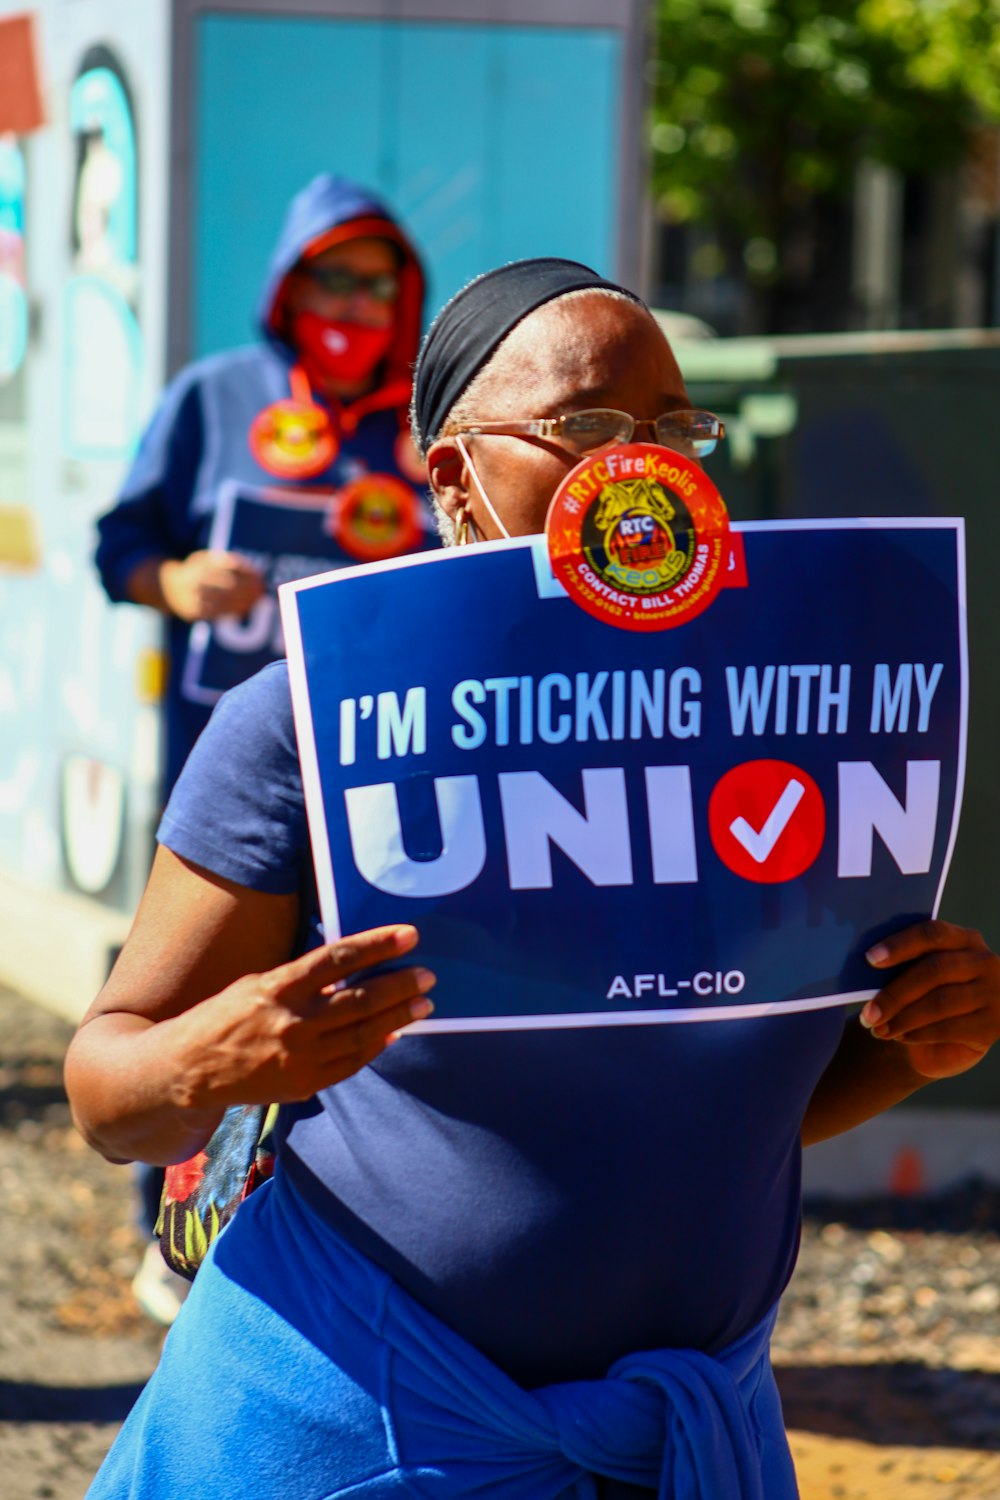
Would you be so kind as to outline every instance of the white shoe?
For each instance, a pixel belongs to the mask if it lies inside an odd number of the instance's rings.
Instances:
[[[138,1270],[131,1283],[131,1289],[142,1311],[152,1320],[164,1326],[170,1326],[175,1319],[190,1289],[190,1282],[173,1271],[163,1259],[158,1241],[153,1241],[148,1245]]]

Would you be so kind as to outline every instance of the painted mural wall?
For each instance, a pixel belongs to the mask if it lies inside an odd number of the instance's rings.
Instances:
[[[52,0],[35,6],[48,122],[32,135],[0,137],[0,874],[31,885],[83,894],[123,911],[130,910],[146,876],[157,797],[159,629],[139,609],[109,605],[91,566],[94,520],[112,498],[163,378],[166,115],[166,9],[156,0],[137,6],[126,0]],[[24,7],[0,2],[0,14]]]

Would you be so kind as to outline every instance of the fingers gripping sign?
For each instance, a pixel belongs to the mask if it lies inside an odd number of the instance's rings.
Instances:
[[[192,553],[182,561],[170,561],[164,565],[161,580],[165,599],[172,613],[185,620],[216,619],[227,615],[241,616],[251,609],[264,593],[265,583],[258,569],[249,561],[237,553],[214,550],[203,550]]]
[[[197,1069],[211,1105],[299,1101],[354,1074],[381,1053],[407,1025],[430,1014],[434,1005],[425,997],[436,978],[428,969],[412,965],[361,979],[363,972],[398,959],[417,944],[417,931],[411,926],[390,926],[359,933],[317,949],[265,973],[246,976],[188,1015],[212,1008],[214,1038],[205,1049]]]
[[[982,1058],[1000,1035],[1000,961],[978,932],[935,919],[914,925],[875,944],[866,957],[875,968],[886,969],[906,965],[860,1013],[861,1023],[878,1039],[904,1043],[911,1065],[926,1078],[943,1078],[964,1072]]]

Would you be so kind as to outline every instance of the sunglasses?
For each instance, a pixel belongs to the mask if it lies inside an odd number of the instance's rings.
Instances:
[[[384,272],[369,276],[360,275],[344,267],[315,265],[305,261],[296,266],[297,271],[330,295],[347,299],[357,295],[365,295],[377,302],[385,304],[395,301],[399,294],[400,284],[398,275],[393,272]]]

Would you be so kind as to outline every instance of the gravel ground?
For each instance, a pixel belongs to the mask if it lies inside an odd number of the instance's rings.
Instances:
[[[799,1266],[784,1302],[775,1343],[775,1357],[804,1500],[1000,1500],[1000,1191],[970,1184],[942,1199],[809,1205]],[[9,992],[0,991],[0,1201],[3,1210],[0,1264],[0,1490],[5,1500],[78,1500],[157,1358],[163,1335],[136,1309],[128,1285],[142,1246],[130,1222],[131,1196],[127,1170],[108,1166],[85,1148],[71,1127],[61,1084],[61,1062],[71,1027]],[[178,1500],[212,1500],[208,1494]]]
[[[773,1354],[804,1500],[946,1500],[1000,1500],[1000,1192],[972,1182],[944,1197],[925,1201],[883,1199],[853,1204],[808,1203],[800,1261],[782,1305]]]

